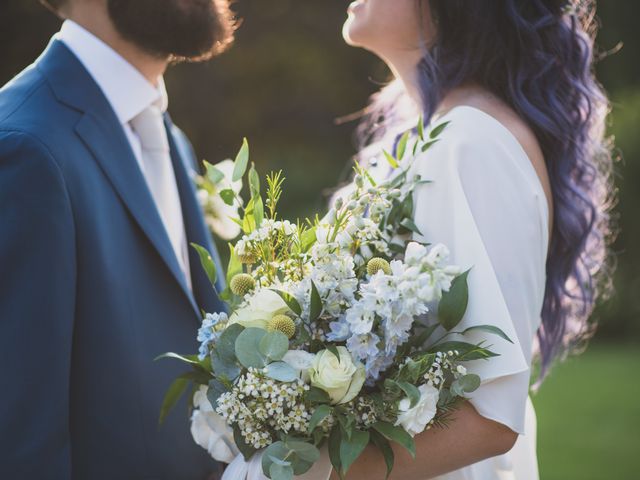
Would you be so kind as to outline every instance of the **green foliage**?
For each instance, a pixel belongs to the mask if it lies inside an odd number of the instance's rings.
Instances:
[[[449,292],[444,292],[438,306],[438,320],[443,327],[447,330],[451,330],[457,326],[462,319],[466,311],[468,303],[468,286],[467,279],[469,270],[454,279]]]
[[[310,304],[310,308],[309,321],[312,322],[316,321],[320,316],[322,312],[322,301],[315,283],[311,279]]]
[[[289,343],[287,336],[278,331],[271,331],[262,336],[258,344],[258,350],[268,361],[280,361],[288,351]]]
[[[388,440],[396,443],[403,447],[415,458],[416,452],[415,442],[411,436],[402,428],[387,422],[379,421],[373,425],[373,429],[377,431],[381,435]]]
[[[307,472],[311,467],[320,457],[320,452],[315,446],[307,442],[290,437],[286,437],[283,441],[279,441],[274,443],[265,449],[262,458],[262,468],[265,475],[273,480],[285,480],[290,477],[290,474],[301,475]],[[275,469],[273,465],[279,466]]]
[[[216,288],[217,274],[217,269],[215,264],[212,258],[210,253],[203,247],[192,242],[191,245],[197,252],[199,256],[202,266],[206,273],[209,280],[214,288]]]
[[[255,368],[264,368],[267,364],[267,356],[260,351],[260,344],[262,339],[267,335],[266,331],[260,328],[247,328],[238,335],[235,344],[235,354],[241,364],[246,368],[254,367]]]
[[[207,179],[211,184],[216,185],[221,182],[225,178],[224,173],[214,166],[204,160],[205,174]]]
[[[273,289],[273,291],[279,295],[284,301],[290,309],[294,313],[299,316],[302,312],[302,309],[298,301],[290,294],[286,292],[278,290]]]
[[[321,421],[325,419],[332,412],[333,408],[329,405],[324,404],[317,407],[311,417],[309,421],[309,426],[308,430],[310,434],[313,431]]]
[[[476,390],[480,386],[481,380],[479,376],[475,374],[468,374],[454,381],[451,386],[451,391],[454,395],[461,396],[471,393]]]
[[[236,182],[242,179],[247,169],[249,160],[249,146],[248,141],[244,137],[242,145],[238,153],[234,162],[234,168],[232,176],[232,181]]]
[[[182,378],[178,378],[173,381],[164,398],[161,408],[159,419],[159,425],[163,424],[168,414],[178,402],[180,398],[184,393],[190,383],[189,380]]]

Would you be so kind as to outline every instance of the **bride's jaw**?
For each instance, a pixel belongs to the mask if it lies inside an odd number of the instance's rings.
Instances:
[[[366,27],[366,20],[364,17],[366,6],[368,0],[356,0],[350,4],[347,11],[348,17],[343,27],[342,33],[345,41],[348,45],[359,47],[363,45],[358,41],[359,31]]]
[[[409,94],[418,105],[422,103],[417,75],[417,66],[424,54],[423,45],[425,31],[433,31],[430,16],[423,11],[424,18],[420,19],[415,0],[357,0],[350,4],[348,11],[348,17],[343,28],[343,36],[347,44],[365,49],[375,54],[389,66],[395,77],[401,81]]]

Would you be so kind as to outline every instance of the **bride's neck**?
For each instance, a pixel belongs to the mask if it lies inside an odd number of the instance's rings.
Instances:
[[[419,78],[418,67],[421,57],[418,52],[408,52],[404,55],[399,55],[392,61],[385,61],[393,73],[394,77],[401,82],[405,90],[413,102],[418,111],[422,111],[424,107],[423,100],[422,89]],[[445,92],[443,96],[434,110],[434,116],[439,116],[446,112],[457,105],[466,103],[472,99],[488,95],[487,91],[474,82],[466,82]]]
[[[422,110],[422,96],[419,83],[418,66],[421,60],[422,56],[421,52],[417,49],[403,52],[396,52],[383,58],[383,60],[391,70],[395,78],[401,82],[404,88],[415,104],[418,109]]]

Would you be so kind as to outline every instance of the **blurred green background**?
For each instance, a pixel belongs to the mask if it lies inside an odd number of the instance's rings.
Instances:
[[[244,135],[251,140],[252,158],[262,172],[282,168],[288,177],[282,213],[290,217],[303,216],[323,207],[328,192],[348,173],[348,160],[354,153],[352,134],[355,124],[336,125],[335,119],[363,108],[369,95],[388,79],[388,72],[373,55],[344,46],[340,32],[348,1],[327,0],[237,0],[235,9],[243,20],[234,49],[208,64],[180,64],[167,73],[171,115],[190,137],[200,157],[214,163],[235,154]],[[640,252],[640,228],[637,210],[640,206],[640,36],[637,23],[640,16],[640,3],[623,0],[600,1],[599,14],[603,26],[598,40],[602,52],[613,50],[622,42],[623,50],[598,62],[598,74],[614,101],[609,133],[615,136],[618,158],[617,168],[620,203],[616,210],[621,233],[614,246],[619,265],[615,278],[616,296],[597,310],[600,326],[588,352],[557,367],[534,399],[538,411],[540,468],[542,480],[567,480],[640,479]],[[5,83],[37,57],[59,26],[59,21],[33,0],[0,0],[0,85]]]

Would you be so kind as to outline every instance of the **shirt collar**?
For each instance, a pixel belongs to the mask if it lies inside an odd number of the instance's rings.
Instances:
[[[153,85],[133,66],[114,50],[97,37],[76,23],[70,20],[66,20],[55,38],[62,41],[80,61],[96,82],[111,105],[121,123],[126,124],[148,107],[153,104],[160,106],[163,112],[167,110],[168,100],[163,78],[159,77],[158,88]]]

